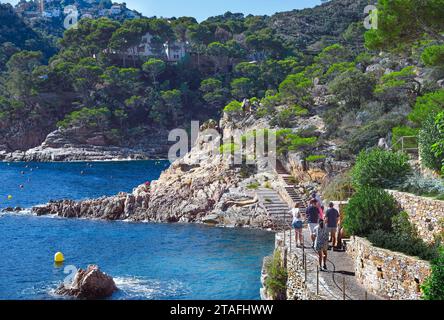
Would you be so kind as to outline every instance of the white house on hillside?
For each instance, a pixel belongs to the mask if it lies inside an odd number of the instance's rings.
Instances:
[[[127,50],[126,55],[131,56],[149,57],[150,56],[159,56],[159,52],[152,43],[154,36],[148,32],[142,36],[141,40],[138,45],[132,47]],[[176,42],[164,43],[160,58],[164,59],[170,62],[175,62],[179,61],[185,57],[186,53],[187,44],[183,42]]]
[[[176,41],[174,42],[168,42],[164,44],[166,59],[171,62],[176,62],[182,60],[186,55],[187,44],[183,42]]]
[[[122,10],[120,5],[113,5],[110,9],[110,13],[113,15],[117,15],[121,13]]]

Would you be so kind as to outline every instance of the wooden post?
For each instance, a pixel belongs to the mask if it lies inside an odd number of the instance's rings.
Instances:
[[[290,237],[289,235],[290,239],[290,253],[292,250],[292,230],[290,227]]]
[[[343,299],[345,302],[346,298],[346,292],[345,294],[346,283],[345,276],[343,276],[343,289],[342,287],[343,295]]]
[[[402,142],[402,152],[404,152],[404,137],[400,138],[403,140],[401,140]]]
[[[305,245],[303,245],[302,250],[303,263],[305,266]]]
[[[286,239],[286,235],[285,222],[283,227],[284,235],[284,246],[287,246]]]
[[[320,274],[319,269],[319,265],[317,268],[317,294],[319,297],[319,272]]]
[[[304,254],[304,261],[305,277],[305,284],[307,281],[307,265],[306,254]]]
[[[368,293],[369,292],[365,291],[365,300],[368,300]]]

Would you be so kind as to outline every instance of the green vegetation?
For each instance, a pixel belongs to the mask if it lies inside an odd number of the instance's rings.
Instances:
[[[444,156],[436,153],[434,149],[435,144],[441,139],[444,138],[437,126],[435,120],[435,116],[432,114],[426,118],[419,133],[418,140],[420,149],[421,157],[421,163],[427,168],[437,171],[441,171],[442,162],[444,161]]]
[[[392,223],[392,217],[398,212],[397,204],[394,198],[384,190],[366,186],[359,189],[350,200],[345,210],[344,227],[349,234],[365,237],[369,236],[373,232],[380,230],[390,232]]]
[[[392,218],[392,231],[374,230],[368,237],[369,241],[375,246],[417,257],[421,259],[430,261],[436,258],[437,254],[437,250],[435,246],[430,246],[423,241],[418,234],[416,227],[409,222],[408,214],[405,212],[401,212]]]
[[[105,107],[97,108],[87,108],[85,107],[78,111],[75,111],[68,115],[64,120],[59,122],[58,125],[63,128],[79,126],[88,127],[92,127],[94,128],[100,126],[106,126],[107,117],[111,114],[109,109]]]
[[[417,173],[416,173],[408,177],[406,181],[396,188],[402,191],[407,192],[420,196],[431,197],[438,197],[444,195],[444,185],[442,180],[433,178],[428,178],[424,177]]]
[[[431,148],[432,152],[434,152],[435,157],[441,160],[441,172],[444,172],[444,161],[442,160],[444,157],[444,112],[440,112],[436,117],[435,120],[435,124],[438,131],[438,135],[435,139],[435,143],[433,144]]]
[[[364,187],[389,188],[400,184],[405,180],[412,170],[408,162],[408,156],[404,154],[387,151],[376,148],[369,151],[362,151],[357,158],[356,163],[352,171],[352,177],[354,186],[359,189]]]
[[[247,187],[247,189],[252,190],[257,190],[260,186],[261,185],[257,182],[256,182],[249,184]]]
[[[408,119],[414,123],[418,126],[422,126],[423,122],[430,116],[435,115],[443,110],[444,110],[444,89],[434,92],[432,92],[418,98],[414,107],[411,113],[409,114]]]
[[[266,269],[267,277],[265,281],[265,286],[268,293],[276,300],[284,300],[286,296],[286,289],[287,277],[288,277],[286,269],[282,265],[281,258],[281,254],[279,250],[276,250],[271,260],[265,267]]]
[[[426,48],[423,52],[421,58],[425,65],[430,66],[428,67],[440,66],[444,65],[444,45],[433,45],[431,46]]]
[[[432,273],[430,277],[426,280],[422,287],[423,293],[423,299],[428,300],[444,300],[444,285],[443,287],[444,279],[444,247],[441,247],[439,251],[439,256],[433,260],[432,265]]]
[[[231,101],[226,107],[225,105],[224,112],[232,116],[236,115],[240,115],[242,112],[242,105],[239,101],[233,100],[235,101]]]
[[[305,161],[310,162],[317,162],[319,161],[327,159],[325,155],[311,155],[306,158],[305,157]]]
[[[346,201],[354,194],[355,190],[352,182],[351,175],[352,174],[348,171],[335,176],[332,180],[331,179],[325,187],[322,193],[325,199],[332,201]]]
[[[426,1],[408,0],[379,0],[377,5],[378,9],[378,28],[366,32],[365,37],[367,47],[374,49],[396,49],[401,50],[414,43],[419,40],[426,39],[432,39],[440,41],[444,41],[442,34],[444,30],[444,21],[442,18],[444,15],[444,7],[441,0],[430,0]]]
[[[312,149],[315,145],[317,141],[317,137],[303,137],[296,133],[294,133],[292,129],[280,129],[275,132],[276,136],[277,146],[277,150],[278,154],[285,154],[291,151],[305,151],[307,152]]]

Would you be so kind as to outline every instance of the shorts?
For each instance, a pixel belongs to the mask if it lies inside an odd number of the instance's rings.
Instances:
[[[292,225],[294,229],[299,229],[297,230],[302,229],[303,229],[303,225],[302,221],[297,221],[292,224]]]
[[[318,225],[318,223],[309,223],[308,226],[309,226],[309,230],[311,235],[315,235],[315,229]]]
[[[336,227],[328,227],[328,232],[331,233],[337,233],[337,229],[339,228]]]
[[[316,250],[318,253],[328,251],[329,247],[328,243],[323,246],[319,248],[315,248],[318,250]]]

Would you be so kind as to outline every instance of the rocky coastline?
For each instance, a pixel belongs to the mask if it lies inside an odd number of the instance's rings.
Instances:
[[[67,218],[84,218],[110,220],[118,220],[158,222],[203,223],[216,226],[245,227],[268,229],[273,227],[272,221],[258,199],[256,193],[248,188],[251,183],[251,178],[245,176],[244,169],[233,165],[230,160],[222,156],[213,154],[213,144],[207,142],[207,136],[201,133],[194,147],[185,157],[176,161],[166,170],[161,174],[160,178],[149,185],[138,186],[132,193],[120,193],[114,196],[82,201],[65,200],[53,201],[45,205],[32,208],[32,212],[38,216],[47,215],[56,215]],[[264,172],[256,175],[254,179],[272,179],[270,172]],[[231,130],[228,126],[224,125],[225,134]]]
[[[167,130],[145,130],[140,134],[139,139],[129,139],[123,144],[112,143],[103,133],[88,129],[82,128],[71,128],[69,129],[58,129],[48,134],[43,142],[34,147],[24,150],[19,149],[15,150],[0,143],[0,161],[15,162],[63,162],[86,161],[112,161],[135,160],[164,159],[167,157],[169,146]]]

